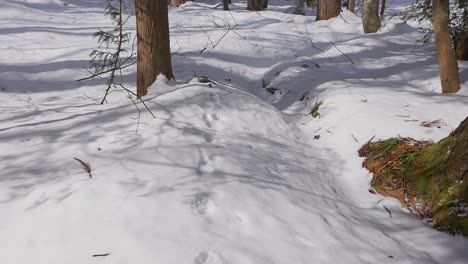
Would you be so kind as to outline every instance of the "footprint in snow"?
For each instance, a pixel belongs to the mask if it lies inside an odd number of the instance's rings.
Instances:
[[[213,124],[213,122],[219,120],[219,115],[215,112],[211,113],[205,113],[202,115],[202,119],[207,126],[211,128]]]
[[[206,192],[203,192],[196,194],[193,200],[192,201],[192,207],[197,213],[201,215],[205,215],[208,214],[214,210],[215,210],[216,206],[214,202],[210,198],[210,193]]]
[[[203,251],[198,254],[194,259],[194,263],[197,264],[223,264],[227,263],[225,262],[220,254],[214,251],[210,250],[206,251]]]
[[[199,157],[200,155],[199,162],[199,171],[201,174],[206,173],[212,173],[215,169],[214,164],[216,160],[216,155],[215,155],[212,153],[208,153],[208,151],[203,149],[199,151]]]

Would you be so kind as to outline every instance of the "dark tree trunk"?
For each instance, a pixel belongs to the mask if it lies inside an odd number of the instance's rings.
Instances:
[[[350,12],[354,13],[355,11],[355,0],[348,0],[347,4],[347,8]]]
[[[458,39],[456,45],[456,58],[459,60],[468,60],[468,0],[465,0],[462,4],[462,1],[460,0],[460,4],[463,9],[464,7],[464,18],[465,16],[463,27],[461,34]]]
[[[158,74],[162,73],[169,79],[173,78],[171,60],[169,34],[168,11],[167,0],[135,0],[136,10],[137,34],[137,49],[138,53],[137,72],[137,96],[141,97],[147,94],[147,89],[156,79]]]
[[[229,11],[229,0],[222,0],[223,4],[223,10],[225,11]]]
[[[317,16],[316,21],[323,20],[327,20],[331,18],[336,17],[340,14],[341,8],[341,0],[318,0],[317,12]]]
[[[379,19],[378,12],[379,0],[364,0],[362,14],[362,21],[363,25],[364,33],[373,33],[377,32],[380,28],[381,24]]]
[[[247,3],[247,10],[250,10],[259,11],[263,10],[263,0],[248,0]]]
[[[268,8],[268,0],[263,0],[262,3],[263,10],[264,9]]]
[[[382,0],[381,8],[380,15],[381,16],[383,16],[385,11],[386,5],[386,0]]]
[[[452,44],[449,28],[449,0],[432,0],[433,10],[433,17],[434,21],[433,24],[439,67],[442,89],[443,93],[456,93],[460,88],[460,81],[458,71],[458,66]]]

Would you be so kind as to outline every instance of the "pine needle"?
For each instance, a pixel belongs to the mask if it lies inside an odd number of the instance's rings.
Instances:
[[[79,162],[82,166],[83,169],[88,173],[90,178],[92,178],[91,169],[92,171],[90,164],[85,162],[82,160],[75,157],[74,158],[75,160]]]

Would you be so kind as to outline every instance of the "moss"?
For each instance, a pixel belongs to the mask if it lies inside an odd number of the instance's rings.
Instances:
[[[319,109],[323,102],[322,101],[318,102],[318,100],[314,105],[310,113],[314,118],[319,118],[320,116],[320,114]]]
[[[461,234],[468,237],[468,182],[459,179],[451,174],[447,164],[454,143],[446,138],[437,144],[416,141],[412,139],[392,138],[387,140],[367,144],[359,151],[360,155],[366,157],[363,165],[375,174],[372,183],[375,190],[381,194],[397,198],[406,206],[423,217],[432,217],[435,228],[454,234]],[[401,197],[400,189],[404,190],[405,197]],[[410,199],[405,199],[407,195]]]

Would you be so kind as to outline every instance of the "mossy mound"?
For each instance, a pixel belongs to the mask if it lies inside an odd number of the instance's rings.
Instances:
[[[359,155],[366,158],[362,165],[374,174],[372,185],[377,192],[385,196],[395,197],[413,213],[430,222],[439,230],[446,231],[452,234],[461,234],[468,237],[468,185],[466,164],[460,163],[466,161],[466,155],[467,149],[461,149],[455,153],[460,143],[452,137],[456,130],[450,136],[435,144],[425,141],[419,141],[409,138],[392,138],[387,140],[367,143],[359,151]],[[462,157],[453,158],[454,155],[462,155]]]

